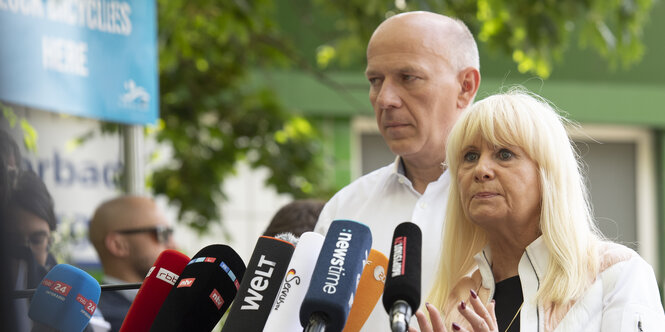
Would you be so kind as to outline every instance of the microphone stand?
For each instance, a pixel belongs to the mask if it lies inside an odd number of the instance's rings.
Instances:
[[[108,284],[100,285],[101,291],[115,291],[133,289],[139,289],[143,283],[126,283],[124,284]],[[22,290],[14,290],[11,296],[16,299],[21,298],[30,298],[36,291],[36,289],[26,289]]]
[[[392,332],[407,332],[409,325],[409,320],[412,315],[412,310],[409,304],[402,300],[397,300],[392,306],[390,312],[390,323]]]

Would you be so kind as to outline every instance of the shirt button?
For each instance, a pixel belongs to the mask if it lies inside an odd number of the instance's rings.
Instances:
[[[403,178],[399,178],[399,180],[398,180],[400,184],[403,184],[404,183],[404,179]]]
[[[423,202],[421,203],[420,204],[420,208],[423,209],[427,208],[427,203]]]

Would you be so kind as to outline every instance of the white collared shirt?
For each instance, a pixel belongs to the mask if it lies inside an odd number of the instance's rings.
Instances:
[[[336,219],[348,219],[363,223],[370,227],[372,235],[372,248],[381,252],[388,258],[394,230],[401,222],[410,221],[419,226],[423,234],[422,255],[421,305],[423,304],[431,288],[438,264],[444,218],[450,182],[450,177],[447,171],[442,174],[437,181],[429,183],[423,195],[414,189],[410,180],[406,177],[399,156],[393,163],[362,176],[335,194],[327,203],[320,214],[315,231],[325,235],[331,222]],[[380,299],[361,331],[390,331],[388,316]],[[411,324],[416,324],[414,318]]]
[[[116,291],[131,302],[133,302],[138,292],[138,289],[125,289],[127,290],[122,290]],[[127,282],[107,275],[106,274],[103,278],[104,285],[105,284],[125,284],[129,282]]]

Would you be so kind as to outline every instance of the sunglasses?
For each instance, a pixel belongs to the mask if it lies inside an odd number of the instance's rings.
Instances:
[[[168,226],[162,226],[160,225],[156,226],[143,228],[120,230],[114,231],[118,233],[130,235],[131,234],[146,233],[153,233],[155,236],[158,242],[163,244],[168,242],[171,237],[173,233],[173,228]]]
[[[47,232],[43,231],[38,231],[25,235],[17,233],[10,233],[8,238],[10,242],[10,246],[26,247],[31,248],[36,248],[44,246],[49,247],[51,243],[51,238]]]

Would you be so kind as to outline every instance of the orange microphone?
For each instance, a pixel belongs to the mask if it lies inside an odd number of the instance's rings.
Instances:
[[[371,249],[367,263],[364,268],[358,285],[356,294],[345,326],[342,332],[356,332],[360,331],[375,307],[383,292],[388,264],[388,260],[385,255],[375,249]]]

